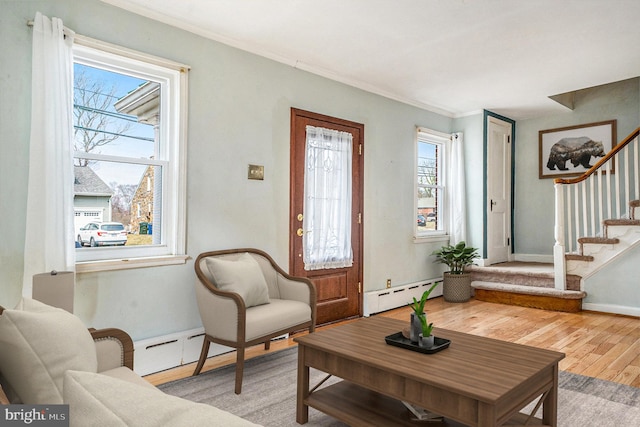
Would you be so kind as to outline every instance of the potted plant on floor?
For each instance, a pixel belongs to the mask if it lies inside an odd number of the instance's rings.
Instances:
[[[440,282],[435,282],[429,289],[424,291],[419,301],[413,296],[413,301],[408,304],[413,310],[411,314],[410,329],[409,327],[410,333],[409,332],[411,342],[419,342],[419,335],[422,330],[422,319],[424,318],[426,322],[426,315],[424,311],[424,307],[427,300],[430,294]]]
[[[465,272],[465,267],[473,264],[473,259],[479,257],[477,248],[469,247],[462,241],[455,245],[447,245],[435,251],[431,254],[436,256],[435,262],[439,262],[445,264],[449,267],[449,271],[444,273],[443,280],[443,294],[445,301],[452,302],[464,302],[469,300],[471,295],[471,275]]]

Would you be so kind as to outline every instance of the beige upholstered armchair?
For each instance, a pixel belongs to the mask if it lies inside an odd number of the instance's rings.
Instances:
[[[305,278],[291,276],[281,269],[267,253],[256,249],[245,248],[206,252],[199,255],[195,262],[197,303],[205,331],[205,337],[199,361],[193,375],[199,374],[205,362],[209,350],[210,342],[236,348],[237,352],[235,390],[236,395],[241,393],[245,348],[258,344],[264,343],[265,349],[269,349],[270,339],[288,333],[308,328],[310,332],[314,332],[316,317],[316,290],[312,282]]]

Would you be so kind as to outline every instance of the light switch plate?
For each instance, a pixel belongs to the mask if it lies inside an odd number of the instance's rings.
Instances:
[[[264,180],[264,166],[260,165],[250,165],[252,164],[248,165],[248,179],[259,180]]]

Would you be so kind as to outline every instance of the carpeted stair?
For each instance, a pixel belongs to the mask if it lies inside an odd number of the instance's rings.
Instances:
[[[479,300],[559,311],[577,312],[582,310],[582,300],[586,297],[586,293],[580,289],[581,276],[574,274],[566,274],[566,290],[555,290],[554,268],[552,264],[529,262],[507,262],[484,267],[470,266],[466,269],[472,276],[472,286],[475,291],[475,298]],[[637,230],[640,228],[640,222],[635,211],[640,207],[640,200],[631,200],[629,204],[628,218],[608,219],[602,222],[602,236],[592,237],[579,237],[578,242],[578,252],[565,254],[568,272],[578,272],[587,277],[600,265],[636,243],[639,237]],[[599,250],[603,247],[612,247],[607,251]]]
[[[475,291],[475,298],[479,300],[558,311],[571,312],[577,312],[581,310],[582,300],[587,294],[579,289],[581,277],[576,275],[567,275],[567,290],[555,290],[553,264],[520,262],[507,262],[486,267],[470,266],[465,270],[472,274],[472,286]]]

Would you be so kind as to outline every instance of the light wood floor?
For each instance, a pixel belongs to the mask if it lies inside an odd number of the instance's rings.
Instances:
[[[507,341],[564,352],[566,356],[560,363],[560,369],[578,374],[640,387],[640,319],[636,317],[614,315],[584,311],[579,313],[565,313],[491,303],[473,300],[466,303],[447,303],[441,296],[428,301],[425,308],[429,322],[433,322],[434,326]],[[144,377],[155,385],[190,376],[195,368],[194,363]],[[235,362],[235,351],[208,359],[204,367],[204,371]],[[410,308],[404,307],[376,315],[409,321]],[[291,338],[272,342],[270,352],[276,351],[296,345]],[[247,357],[253,357],[266,353],[262,345],[247,350]]]

